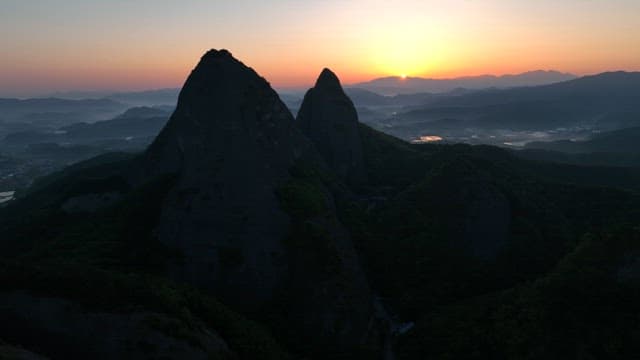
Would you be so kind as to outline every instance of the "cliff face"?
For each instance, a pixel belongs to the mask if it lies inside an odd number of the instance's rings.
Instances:
[[[134,182],[141,183],[163,174],[175,174],[177,181],[166,197],[155,233],[160,241],[180,254],[180,258],[172,263],[169,270],[173,278],[208,290],[227,303],[253,312],[284,300],[290,311],[283,312],[291,328],[320,343],[354,345],[363,339],[370,310],[371,297],[367,282],[348,233],[337,220],[331,193],[318,178],[294,179],[290,170],[295,166],[316,168],[323,172],[329,171],[314,146],[295,125],[293,117],[266,81],[224,50],[212,50],[204,56],[188,78],[180,94],[176,110],[158,137],[142,157],[133,173]],[[302,217],[293,214],[311,193],[318,195],[315,200],[323,211]],[[299,229],[312,227],[323,236],[310,237]],[[319,262],[313,249],[325,249],[329,255]],[[291,209],[282,203],[287,194],[293,194],[289,200]],[[333,266],[326,266],[328,257]]]
[[[345,182],[356,185],[366,181],[366,176],[363,158],[362,145],[358,129],[358,118],[356,110],[352,102],[344,92],[337,76],[330,70],[325,68],[320,75],[314,87],[306,93],[297,118],[298,125],[306,136],[312,141],[330,168]]]
[[[170,192],[163,206],[161,218],[157,230],[158,240],[182,253],[183,259],[172,268],[174,277],[213,291],[230,299],[252,305],[269,299],[286,273],[285,251],[281,241],[287,234],[290,220],[280,207],[274,190],[289,177],[288,170],[294,161],[312,152],[311,144],[294,128],[292,116],[266,81],[225,50],[212,50],[204,55],[187,80],[180,94],[176,110],[163,130],[145,154],[142,163],[143,179],[166,173],[178,173],[177,184]]]

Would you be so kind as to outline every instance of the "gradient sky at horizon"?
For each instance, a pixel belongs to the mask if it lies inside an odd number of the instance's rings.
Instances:
[[[173,1],[165,0],[64,0],[56,1],[0,0],[0,96],[24,96],[76,90],[136,90],[180,86],[201,55],[209,48],[227,48],[238,58],[264,76],[276,87],[309,86],[323,67],[331,67],[347,84],[377,77],[402,74],[438,78],[468,75],[516,73],[536,69],[553,69],[582,75],[610,70],[640,71],[640,0],[398,0],[294,0],[242,0],[228,1],[194,0]]]

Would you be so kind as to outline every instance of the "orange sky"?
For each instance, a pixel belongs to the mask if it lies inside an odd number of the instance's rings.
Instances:
[[[0,49],[0,96],[19,95],[75,90],[130,90],[180,86],[203,52],[210,48],[227,48],[237,57],[263,75],[276,87],[309,86],[324,66],[335,70],[345,84],[382,76],[403,74],[436,78],[469,75],[514,73],[538,69],[551,69],[582,74],[613,70],[640,70],[640,1],[632,0],[448,0],[400,0],[392,1],[336,0],[224,1],[197,0],[191,1],[147,0],[129,1],[67,0],[41,4],[20,0],[3,0],[0,4]]]

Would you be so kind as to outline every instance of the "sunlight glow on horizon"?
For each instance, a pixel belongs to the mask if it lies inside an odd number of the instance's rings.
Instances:
[[[72,0],[43,4],[14,0],[4,0],[0,5],[0,46],[4,50],[0,62],[0,95],[79,90],[140,90],[152,88],[180,87],[203,53],[210,48],[227,48],[239,59],[256,70],[277,88],[304,87],[312,84],[322,68],[329,67],[347,84],[388,76],[444,78],[488,74],[502,75],[541,69],[550,69],[582,75],[611,70],[640,71],[640,2],[631,0],[592,1],[574,0],[563,1],[489,0],[484,1],[454,0],[444,3],[434,0],[402,0],[391,3],[381,0],[324,1],[314,0],[305,1],[285,0],[274,2],[243,0],[226,3],[196,0],[179,3],[167,0],[112,1]]]

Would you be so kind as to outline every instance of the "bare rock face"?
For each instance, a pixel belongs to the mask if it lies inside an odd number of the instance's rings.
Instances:
[[[364,166],[362,145],[358,129],[358,118],[356,110],[351,100],[344,92],[337,76],[330,70],[325,68],[321,73],[314,87],[307,91],[297,117],[297,123],[304,133],[314,144],[331,169],[343,180],[351,184],[358,184],[367,180]]]
[[[290,171],[296,163],[327,168],[313,145],[297,127],[291,114],[268,83],[250,68],[234,58],[225,50],[212,50],[204,55],[187,80],[180,94],[176,110],[161,133],[140,159],[132,175],[133,182],[140,184],[164,174],[173,174],[177,180],[163,202],[156,235],[160,241],[182,256],[169,267],[172,277],[207,290],[237,309],[257,311],[284,298],[292,309],[284,314],[288,319],[287,328],[299,329],[310,342],[354,346],[365,336],[370,309],[371,296],[365,276],[348,233],[337,220],[331,193],[317,180],[318,185],[329,210],[321,217],[310,219],[325,237],[303,239],[313,242],[309,248],[331,249],[330,259],[335,259],[336,266],[316,265],[304,259],[316,257],[308,251],[291,245],[292,229],[299,227],[300,220],[285,212],[278,194],[280,188],[293,180]]]
[[[226,50],[212,50],[204,55],[187,80],[180,94],[176,110],[165,127],[145,154],[141,165],[142,179],[175,172],[178,176],[177,183],[165,200],[156,234],[162,243],[179,251],[184,258],[171,269],[175,277],[222,295],[230,301],[243,302],[250,306],[269,299],[286,273],[285,250],[282,243],[288,232],[290,220],[280,207],[274,190],[289,177],[288,170],[297,159],[311,152],[313,146],[296,130],[291,114],[265,79],[237,60]]]

